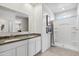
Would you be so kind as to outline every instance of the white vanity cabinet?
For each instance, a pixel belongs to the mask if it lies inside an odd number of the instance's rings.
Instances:
[[[0,56],[33,56],[37,54],[37,53],[41,51],[41,37],[34,37],[36,38],[32,38],[27,40],[19,41],[11,43],[7,43],[7,44],[0,45]]]
[[[20,41],[12,43],[1,45],[0,46],[0,56],[27,56],[27,40],[22,40],[24,41]]]

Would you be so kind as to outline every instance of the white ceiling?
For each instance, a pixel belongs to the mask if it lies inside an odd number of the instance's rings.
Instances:
[[[72,9],[77,7],[77,4],[75,3],[48,3],[44,4],[50,9],[53,11],[51,12],[57,13],[68,10]]]

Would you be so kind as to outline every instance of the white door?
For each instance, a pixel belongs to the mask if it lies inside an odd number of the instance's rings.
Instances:
[[[1,51],[0,56],[15,56],[16,54],[14,53],[16,53],[15,49],[10,49],[12,50],[6,50],[8,51],[2,52]]]

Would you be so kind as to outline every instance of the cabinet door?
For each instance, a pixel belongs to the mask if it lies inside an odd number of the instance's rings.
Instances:
[[[16,52],[15,49],[10,49],[12,50],[8,50],[4,52],[0,53],[0,56],[15,56],[16,55],[15,52]]]
[[[17,56],[26,56],[27,55],[26,52],[27,54],[26,50],[27,50],[25,45],[18,47],[17,48]]]
[[[16,48],[17,54],[17,56],[27,56],[27,41],[25,41],[24,44]]]
[[[36,39],[36,53],[35,51],[36,55],[39,51],[40,53],[41,47],[41,37],[34,38]]]
[[[31,38],[33,39],[28,40],[28,55],[31,56],[35,55],[35,38]]]

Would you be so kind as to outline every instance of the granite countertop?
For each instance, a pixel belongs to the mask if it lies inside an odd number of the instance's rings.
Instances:
[[[26,35],[37,34],[37,35],[41,33],[37,33],[25,32],[3,32],[5,33],[0,33],[0,39],[2,37],[6,37],[15,36],[22,35]]]
[[[20,34],[19,36],[19,34],[12,36],[8,36],[0,37],[0,45],[6,44],[19,41],[30,39],[40,36],[42,35],[38,33],[31,33],[29,34]]]

